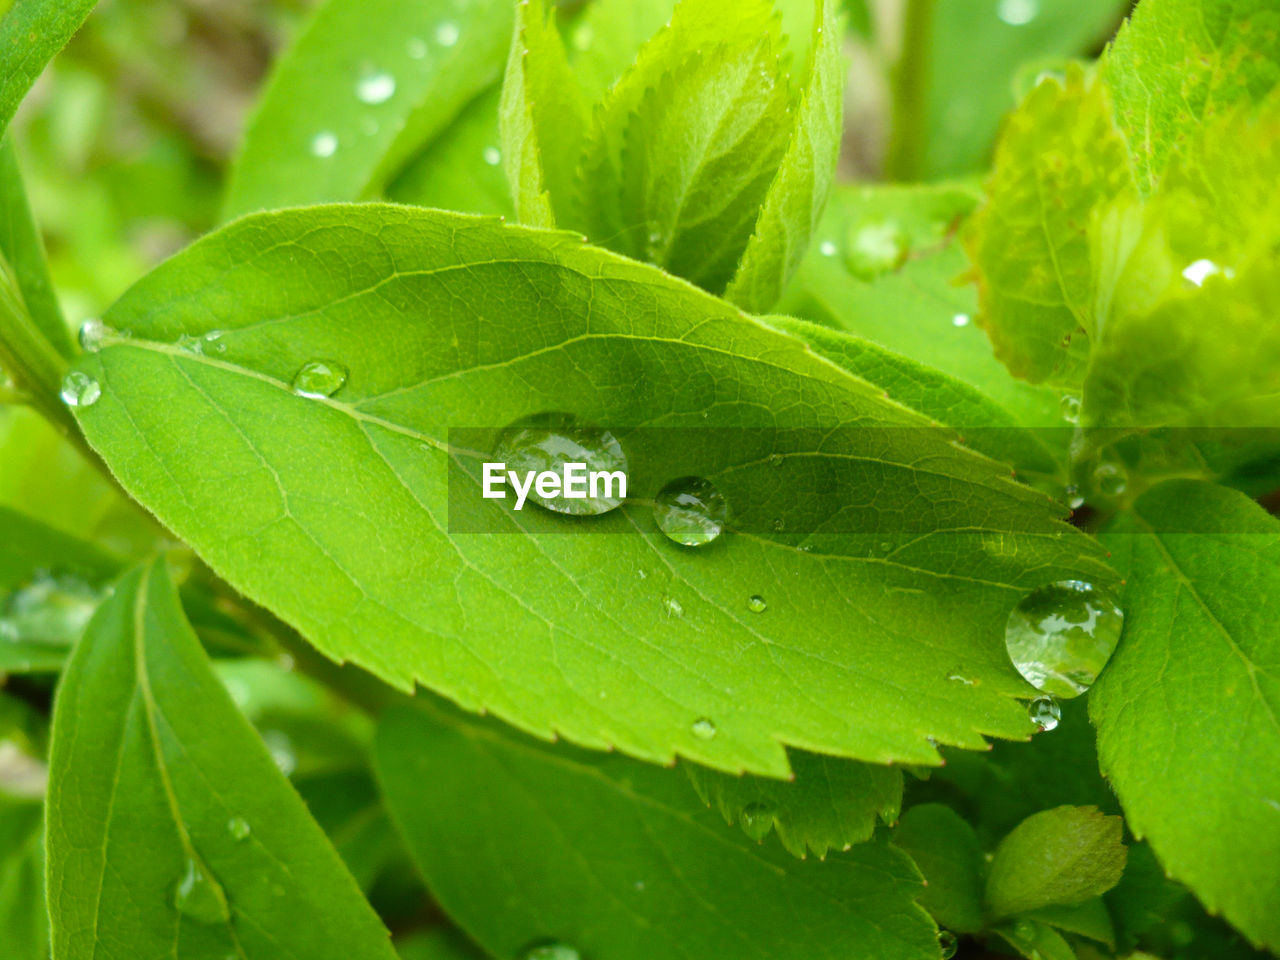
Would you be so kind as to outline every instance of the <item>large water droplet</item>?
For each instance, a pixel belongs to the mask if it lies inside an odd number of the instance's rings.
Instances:
[[[849,271],[861,279],[869,281],[901,267],[905,261],[910,249],[910,239],[898,224],[891,220],[869,220],[857,224],[850,230],[846,259]]]
[[[319,158],[329,158],[335,154],[339,145],[338,137],[330,131],[322,131],[314,136],[310,143],[310,150],[313,155]]]
[[[1043,732],[1051,731],[1057,727],[1060,719],[1061,710],[1059,705],[1053,697],[1038,697],[1028,703],[1028,715],[1032,722]]]
[[[186,862],[184,872],[175,889],[174,904],[179,913],[197,922],[205,924],[227,923],[230,918],[228,905],[222,889],[199,861],[189,857]]]
[[[540,941],[524,949],[522,953],[522,960],[581,960],[581,956],[577,949],[565,943],[558,941]]]
[[[1118,643],[1124,618],[1123,612],[1107,593],[1084,581],[1068,580],[1050,584],[1031,592],[1012,611],[1006,627],[1006,644],[1009,655],[1018,671],[1036,688],[1057,697],[1072,698],[1086,691],[1101,671]]]
[[[242,817],[237,816],[229,820],[227,827],[228,831],[235,840],[240,841],[246,840],[251,835],[251,828],[248,822]]]
[[[439,45],[447,48],[455,45],[458,41],[460,37],[460,30],[457,24],[450,21],[445,21],[438,25],[435,32],[435,40]]]
[[[578,516],[604,514],[623,503],[621,479],[628,471],[628,460],[617,438],[610,432],[582,422],[569,413],[544,413],[520,420],[505,430],[499,438],[494,455],[504,463],[507,471],[517,471],[523,478],[529,471],[563,473],[564,465],[570,463],[585,464],[585,475],[599,474],[595,481],[587,484],[585,498],[543,497],[531,486],[529,500],[555,512]]]
[[[714,722],[709,719],[704,717],[699,719],[694,722],[691,729],[695,737],[702,740],[711,740],[717,735],[717,728]]]
[[[697,547],[710,543],[719,537],[727,520],[728,508],[723,496],[711,482],[703,478],[690,476],[677,479],[667,484],[654,499],[654,514],[657,525],[669,539],[684,546]]]
[[[767,609],[767,602],[761,595],[752,595],[747,602],[747,607],[749,611],[757,614],[764,613]]]
[[[1036,18],[1039,12],[1039,0],[1000,0],[997,10],[998,17],[1006,24],[1014,26],[1026,25]]]
[[[329,398],[339,391],[347,381],[347,369],[340,364],[330,360],[314,360],[305,364],[296,374],[292,383],[292,389],[295,394],[309,398]]]
[[[938,934],[938,942],[941,960],[951,960],[956,954],[958,947],[958,942],[955,934],[948,930],[940,930]]]
[[[101,395],[101,389],[99,383],[92,376],[80,371],[70,371],[63,378],[60,395],[64,403],[73,408],[88,407],[97,402]]]
[[[376,71],[362,76],[356,84],[356,94],[359,100],[370,105],[377,105],[385,102],[393,96],[396,90],[396,80],[392,75],[384,71]]]
[[[744,807],[740,816],[740,825],[744,833],[753,840],[760,842],[766,837],[772,828],[775,815],[775,808],[769,802],[752,802]]]

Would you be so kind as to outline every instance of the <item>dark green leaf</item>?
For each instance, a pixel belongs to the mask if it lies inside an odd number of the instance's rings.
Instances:
[[[1025,915],[1030,919],[1049,924],[1061,932],[1072,934],[1090,939],[1114,949],[1115,945],[1115,930],[1103,898],[1097,897],[1072,905],[1053,905],[1040,908]]]
[[[893,835],[893,844],[912,857],[928,884],[919,899],[920,904],[933,915],[939,926],[960,933],[975,933],[984,929],[983,888],[983,852],[973,828],[949,807],[939,804],[923,804],[907,810]]]

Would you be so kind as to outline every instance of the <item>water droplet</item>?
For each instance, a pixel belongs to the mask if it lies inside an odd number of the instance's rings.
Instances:
[[[682,605],[675,597],[664,597],[664,604],[670,616],[679,617],[683,616],[684,610]]]
[[[577,949],[560,941],[541,941],[529,946],[522,953],[522,960],[581,960],[581,956]]]
[[[406,44],[406,50],[410,58],[414,60],[421,60],[425,59],[428,53],[428,48],[426,43],[421,37],[411,37]]]
[[[695,737],[701,740],[708,741],[714,738],[717,732],[717,728],[713,721],[704,717],[695,721],[692,726],[692,731]]]
[[[1060,410],[1063,420],[1070,424],[1075,425],[1079,423],[1081,412],[1081,398],[1071,394],[1067,394],[1062,396],[1060,403]]]
[[[449,20],[438,25],[435,32],[435,40],[439,45],[447,48],[452,47],[457,43],[460,37],[460,30],[457,25]]]
[[[1059,705],[1053,697],[1038,697],[1028,703],[1028,715],[1032,722],[1043,732],[1051,731],[1057,727],[1060,719],[1061,710]]]
[[[1014,931],[1015,937],[1028,943],[1033,942],[1036,938],[1036,927],[1030,920],[1020,920],[1015,924]]]
[[[1000,0],[997,12],[999,19],[1008,25],[1019,26],[1027,24],[1036,18],[1039,12],[1039,5],[1038,0]]]
[[[1105,665],[1118,643],[1124,618],[1123,612],[1107,593],[1083,581],[1065,580],[1033,590],[1012,611],[1006,626],[1006,647],[1015,668],[1037,689],[1061,698],[1075,697],[1089,688]]]
[[[775,815],[775,809],[772,804],[765,802],[754,802],[745,806],[740,815],[740,825],[744,833],[751,839],[758,842],[762,841],[772,829]]]
[[[388,101],[394,94],[396,90],[396,80],[392,75],[384,71],[377,71],[366,74],[359,79],[356,86],[356,94],[358,99],[369,105],[377,105]]]
[[[235,840],[240,841],[246,840],[251,835],[251,827],[245,819],[237,816],[228,821],[227,827],[228,831]]]
[[[81,347],[85,352],[96,353],[101,349],[103,340],[111,331],[101,320],[96,318],[87,320],[81,325],[78,335],[78,339]]]
[[[968,326],[971,322],[971,318],[968,314],[962,313],[958,313],[953,316],[952,321],[953,326],[960,328]]]
[[[501,152],[496,146],[487,146],[483,152],[483,158],[485,163],[490,166],[496,166],[500,164],[501,160]]]
[[[267,730],[262,733],[263,740],[270,754],[278,769],[288,778],[297,768],[297,757],[292,740],[287,734],[280,730]]]
[[[61,397],[64,403],[73,408],[88,407],[94,404],[101,396],[101,389],[99,383],[91,376],[80,371],[71,371],[64,376],[61,387]]]
[[[769,455],[767,459],[768,464],[772,467],[778,467],[782,465],[785,459],[783,455],[775,452]]]
[[[759,614],[767,611],[767,602],[761,595],[752,595],[747,602],[747,607],[750,612]]]
[[[1208,278],[1214,276],[1221,276],[1227,279],[1234,278],[1234,270],[1222,267],[1213,261],[1206,259],[1199,259],[1188,265],[1182,272],[1182,276],[1194,287],[1201,287]]]
[[[333,361],[321,360],[314,360],[305,364],[296,374],[292,383],[292,389],[295,394],[309,398],[327,398],[332,396],[342,388],[347,379],[347,371],[345,367]]]
[[[719,537],[727,520],[728,508],[723,496],[711,482],[703,478],[688,476],[671,481],[659,492],[654,502],[654,515],[658,526],[669,539],[684,546],[696,547],[711,543]]]
[[[947,676],[948,681],[960,683],[966,686],[973,686],[976,682],[958,673],[953,672]]]
[[[323,131],[313,137],[310,144],[310,151],[316,158],[331,158],[337,151],[339,144],[338,138],[333,132]]]
[[[1066,487],[1065,491],[1067,504],[1070,509],[1075,510],[1084,505],[1085,499],[1080,493],[1077,485],[1071,484]]]
[[[517,471],[522,477],[529,471],[562,473],[566,463],[585,464],[585,475],[600,474],[595,483],[588,484],[586,498],[542,497],[531,487],[528,499],[551,511],[578,516],[603,514],[616,508],[623,502],[621,478],[628,472],[628,460],[617,438],[610,432],[582,422],[569,413],[544,413],[520,420],[502,432],[496,447],[495,457],[505,463],[507,471]]]
[[[938,934],[938,942],[941,960],[951,960],[956,954],[958,947],[958,942],[955,934],[948,930],[940,930]]]
[[[174,905],[180,914],[202,924],[228,923],[230,916],[229,909],[223,890],[198,860],[188,857],[184,872],[175,889]]]
[[[1117,497],[1123,495],[1127,488],[1128,474],[1123,464],[1113,460],[1103,460],[1097,464],[1093,471],[1092,478],[1095,489],[1105,497]]]
[[[852,274],[863,280],[870,281],[899,268],[906,260],[910,247],[910,239],[898,224],[891,220],[870,220],[856,224],[850,231],[845,263]]]
[[[219,355],[225,353],[227,345],[222,339],[224,335],[222,331],[218,330],[210,330],[201,337],[197,349],[197,353]]]
[[[825,257],[833,257],[837,255],[838,251],[837,245],[833,242],[828,240],[821,243],[819,247],[820,254]]]

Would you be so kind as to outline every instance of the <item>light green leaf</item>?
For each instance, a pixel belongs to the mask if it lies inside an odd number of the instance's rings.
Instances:
[[[43,880],[42,811],[40,802],[9,797],[0,789],[0,943],[5,949],[5,960],[47,960],[49,932]]]
[[[635,61],[640,50],[672,17],[675,0],[592,0],[568,34],[569,52],[572,59],[574,75],[587,103],[600,103],[608,91]]]
[[[22,298],[33,321],[55,349],[65,357],[70,357],[74,351],[63,315],[52,286],[42,240],[33,221],[12,139],[5,138],[0,141],[0,253],[9,263],[13,269]]]
[[[515,5],[509,0],[477,0],[464,6],[449,0],[327,0],[278,66],[252,119],[232,173],[225,209],[227,219],[260,209],[339,200],[354,200],[376,193],[413,153],[442,133],[473,98],[498,80],[510,41]]]
[[[821,859],[832,849],[840,849],[871,838],[879,819],[889,824],[897,819],[902,797],[902,773],[900,768],[868,764],[794,750],[787,755],[795,778],[791,782],[749,775],[735,776],[692,764],[683,765],[703,802],[717,809],[730,824],[737,823],[750,838],[761,842],[775,827],[782,845],[795,856],[804,857],[810,850]]]
[[[986,902],[991,915],[998,918],[1017,915],[1051,905],[1073,905],[1103,894],[1118,882],[1124,869],[1126,850],[1122,840],[1124,821],[1119,817],[1105,816],[1093,807],[1061,806],[1032,815],[1021,822],[999,843],[987,877]]]
[[[1150,489],[1103,537],[1128,579],[1123,598],[1127,621],[1120,646],[1089,696],[1091,717],[1098,728],[1100,761],[1121,799],[1131,830],[1149,841],[1168,872],[1189,885],[1212,913],[1221,913],[1256,943],[1280,947],[1280,891],[1273,880],[1280,853],[1280,739],[1280,689],[1275,678],[1280,652],[1275,626],[1280,611],[1280,524],[1241,494],[1200,482],[1178,481]]]
[[[880,391],[728,305],[666,275],[556,234],[413,208],[367,205],[288,211],[244,220],[186,250],[132,290],[105,318],[121,335],[80,363],[102,386],[102,399],[78,410],[84,430],[126,486],[233,585],[295,626],[330,658],[352,661],[405,688],[417,679],[472,709],[485,708],[527,730],[668,762],[678,753],[715,768],[786,775],[784,744],[867,761],[936,762],[935,742],[981,748],[984,735],[1026,736],[1032,727],[1016,697],[1030,693],[1000,643],[1010,607],[1042,582],[1072,577],[1105,583],[1112,577],[1096,544],[1058,519],[1061,510],[910,412],[882,399]],[[480,499],[475,446],[446,448],[451,425],[492,425],[467,443],[489,449],[495,432],[521,418],[556,409],[622,431],[631,457],[630,492],[637,502],[587,521]],[[675,476],[711,477],[733,507],[739,532],[696,554],[665,539],[644,502]],[[343,365],[349,375],[335,397],[310,400],[289,389],[300,368],[319,357]],[[982,682],[968,685],[947,679],[956,671]],[[993,532],[1016,550],[991,550]],[[874,526],[887,516],[911,532]],[[768,610],[747,609],[761,593]]]
[[[534,226],[553,227],[558,219],[565,224],[575,219],[572,206],[576,198],[575,177],[587,129],[587,106],[572,73],[556,24],[554,3],[549,9],[543,0],[528,0],[517,5],[517,20],[504,82],[500,112],[501,151],[518,221]]]
[[[893,844],[910,855],[928,884],[918,901],[934,918],[939,926],[960,933],[975,933],[984,929],[983,888],[983,852],[973,828],[953,810],[941,804],[922,804],[907,810],[893,835]]]
[[[4,134],[21,101],[52,58],[63,48],[96,5],[96,0],[13,0],[6,12],[0,13],[0,138]]]
[[[91,623],[63,677],[56,704],[50,766],[48,852],[54,955],[64,959],[163,956],[277,958],[286,953],[311,960],[394,957],[386,934],[339,859],[214,675],[185,620],[162,561],[126,573]]]
[[[633,960],[670,956],[728,956],[774,960],[890,956],[900,960],[938,956],[933,924],[912,901],[920,889],[918,875],[905,855],[878,841],[821,860],[796,860],[774,845],[755,846],[698,802],[679,773],[614,756],[549,747],[426,704],[389,711],[380,722],[376,746],[378,774],[389,807],[425,879],[447,913],[494,956],[513,957],[539,941],[563,942],[587,957]]]
[[[753,232],[725,296],[751,313],[764,313],[776,304],[786,284],[796,270],[820,222],[832,182],[842,136],[845,69],[835,0],[819,0],[813,39],[814,54],[797,113],[790,144],[761,207]]]

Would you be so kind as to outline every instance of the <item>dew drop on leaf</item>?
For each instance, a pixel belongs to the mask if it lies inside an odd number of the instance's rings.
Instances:
[[[78,333],[79,344],[84,351],[90,353],[96,353],[101,349],[104,338],[110,333],[109,328],[99,319],[93,318],[85,321],[81,326]]]
[[[295,394],[309,398],[327,398],[333,396],[346,382],[348,373],[345,367],[333,361],[323,360],[313,360],[305,364],[296,374],[292,383],[292,389]]]
[[[229,820],[227,826],[228,831],[235,840],[242,841],[248,838],[251,833],[251,828],[247,821],[242,817],[237,816]]]
[[[1077,396],[1070,394],[1066,394],[1061,398],[1060,405],[1060,410],[1063,420],[1070,424],[1074,425],[1079,423],[1081,411],[1081,399]]]
[[[1073,510],[1080,508],[1085,502],[1084,497],[1080,494],[1079,489],[1076,485],[1072,484],[1066,487],[1065,492],[1067,505]]]
[[[297,766],[297,757],[292,740],[287,734],[280,730],[267,730],[262,735],[263,739],[274,762],[283,775],[287,777],[293,773]]]
[[[971,323],[971,318],[968,314],[962,313],[958,313],[953,316],[952,321],[953,326],[959,328],[966,327]]]
[[[958,947],[958,942],[955,934],[948,930],[940,930],[938,934],[938,941],[941,960],[951,960],[956,954]]]
[[[310,151],[314,157],[323,158],[332,157],[337,151],[339,144],[338,138],[333,132],[323,131],[313,137],[310,144]]]
[[[1128,476],[1124,465],[1116,461],[1110,460],[1103,460],[1094,468],[1092,476],[1094,486],[1100,494],[1106,497],[1117,497],[1123,495],[1128,485]]]
[[[714,738],[717,732],[716,724],[706,717],[696,720],[692,726],[692,731],[695,737],[699,739],[708,741]]]
[[[448,48],[454,46],[458,41],[460,37],[460,30],[457,25],[449,20],[438,25],[435,32],[435,40],[440,46]]]
[[[396,80],[392,75],[384,71],[378,71],[363,75],[358,81],[356,87],[356,95],[361,102],[371,105],[377,105],[388,101],[394,94],[396,90]]]
[[[1036,18],[1039,12],[1039,5],[1038,0],[1001,0],[997,9],[997,16],[1005,23],[1012,26],[1026,25]]]
[[[204,866],[192,857],[187,857],[184,873],[177,883],[174,894],[174,905],[178,912],[189,919],[205,924],[227,923],[230,918],[228,906],[223,891]]]
[[[64,403],[73,408],[88,407],[94,404],[101,397],[101,389],[99,383],[92,377],[80,371],[71,371],[66,374],[62,382],[60,394]]]
[[[758,614],[767,611],[767,601],[760,595],[752,595],[747,602],[747,607],[749,611]]]
[[[577,949],[565,943],[557,941],[540,941],[522,950],[521,960],[581,960],[581,955]]]
[[[728,509],[724,497],[710,481],[700,477],[686,476],[669,482],[658,494],[654,502],[654,514],[658,527],[669,539],[684,546],[697,547],[711,543],[720,536],[727,520]]]
[[[566,463],[584,463],[586,475],[606,473],[610,477],[598,477],[595,484],[588,483],[585,498],[542,497],[532,487],[528,499],[551,511],[578,516],[603,514],[616,508],[623,502],[619,480],[628,471],[628,460],[617,438],[610,432],[582,422],[569,413],[544,413],[520,420],[502,432],[495,449],[495,457],[504,463],[507,471],[516,471],[523,477],[528,471],[562,473]]]
[[[1028,715],[1032,722],[1043,732],[1051,731],[1057,727],[1060,717],[1060,706],[1053,697],[1039,697],[1032,700],[1028,705]]]
[[[485,163],[490,166],[496,166],[500,164],[501,160],[501,152],[496,146],[487,146],[483,152],[483,158]]]
[[[1072,698],[1084,692],[1096,679],[1117,645],[1124,619],[1123,612],[1109,594],[1083,581],[1067,580],[1050,584],[1032,591],[1013,609],[1006,626],[1006,647],[1012,662],[1025,679],[1039,690],[1057,697]]]
[[[819,247],[820,254],[825,257],[834,257],[838,252],[838,246],[833,242],[828,240],[822,242]]]
[[[740,816],[740,825],[744,833],[752,840],[760,842],[767,836],[773,825],[775,814],[775,808],[767,802],[753,802],[744,807]]]
[[[855,224],[850,231],[846,255],[846,265],[852,274],[862,280],[870,281],[899,268],[906,260],[910,247],[909,237],[896,222],[889,220],[871,220]]]

